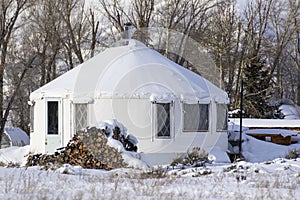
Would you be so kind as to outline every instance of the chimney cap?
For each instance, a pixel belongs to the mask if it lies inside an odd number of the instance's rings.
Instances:
[[[131,22],[128,22],[124,23],[124,26],[132,26],[132,23]]]
[[[126,39],[131,39],[132,37],[132,29],[131,31],[132,27],[132,23],[128,22],[124,24],[124,34],[123,38]]]

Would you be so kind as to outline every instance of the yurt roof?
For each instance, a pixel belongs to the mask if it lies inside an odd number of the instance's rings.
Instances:
[[[214,99],[221,102],[227,102],[227,93],[217,87],[207,80],[193,72],[177,64],[163,56],[159,53],[147,47],[142,43],[136,40],[121,40],[117,46],[109,48],[70,71],[66,73],[35,91],[31,95],[31,99],[46,97],[62,97],[68,94],[71,94],[75,102],[85,102],[95,98],[149,98],[154,101],[157,100],[164,100],[177,97],[189,101],[208,99]]]

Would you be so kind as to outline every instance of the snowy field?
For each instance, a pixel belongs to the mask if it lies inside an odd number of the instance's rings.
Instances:
[[[81,169],[80,167],[67,166],[51,171],[40,170],[40,167],[32,167],[8,168],[0,167],[0,199],[300,199],[300,158],[291,160],[281,158],[271,160],[258,163],[241,161],[235,164],[210,164],[205,167],[182,169],[174,169],[165,167],[159,168],[157,166],[155,172],[150,172],[133,169],[119,169],[110,171]],[[14,147],[1,150],[0,155],[0,161],[8,163],[18,163],[23,166],[27,158],[23,156],[28,152],[28,146],[24,147]],[[264,148],[260,148],[262,152],[257,157],[261,160],[276,156],[281,157],[282,151],[291,149],[300,148],[299,144],[288,146],[276,145],[264,142]],[[261,142],[249,137],[248,142],[256,148],[247,148],[247,145],[244,146],[248,153],[250,159],[260,152],[258,150]],[[273,153],[266,153],[267,149]]]
[[[294,160],[277,159],[271,162],[258,164],[253,164],[245,162],[238,163],[238,166],[233,165],[211,166],[204,168],[197,168],[182,170],[171,170],[165,173],[151,174],[137,170],[131,169],[120,169],[111,171],[93,170],[87,170],[83,169],[75,174],[62,174],[57,171],[53,172],[41,170],[37,167],[23,168],[0,168],[0,199],[299,199],[300,193],[300,159]]]
[[[241,161],[234,164],[224,164],[216,163],[208,164],[204,167],[189,168],[183,169],[164,166],[155,166],[153,171],[144,171],[136,169],[119,169],[110,171],[98,170],[90,170],[68,165],[54,170],[43,170],[39,167],[0,167],[0,199],[123,199],[218,199],[300,199],[300,158],[294,159],[284,159],[285,155],[292,149],[300,149],[300,143],[296,144],[285,146],[257,140],[249,136],[244,135],[243,152],[247,161]],[[13,147],[0,150],[0,161],[4,163],[16,163],[22,166],[26,163],[26,157],[23,156],[29,152],[29,146],[23,147]]]

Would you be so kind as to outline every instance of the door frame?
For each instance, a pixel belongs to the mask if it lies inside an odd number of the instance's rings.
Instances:
[[[53,153],[55,152],[57,148],[62,147],[63,143],[62,137],[63,123],[63,109],[62,98],[45,98],[45,123],[45,152],[48,153]],[[58,112],[58,116],[57,114],[58,120],[58,134],[48,134],[48,102],[57,102],[58,104],[58,109],[57,107]]]

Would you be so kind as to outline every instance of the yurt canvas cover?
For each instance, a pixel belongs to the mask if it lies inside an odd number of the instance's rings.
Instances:
[[[139,42],[132,40],[122,40],[118,46],[109,48],[75,68],[35,91],[30,95],[33,117],[32,122],[31,147],[33,151],[42,152],[52,152],[57,148],[66,144],[77,130],[106,119],[116,119],[124,124],[130,133],[136,136],[139,141],[139,150],[144,152],[150,160],[160,163],[168,161],[179,153],[183,153],[195,146],[199,146],[211,151],[211,150],[225,152],[227,148],[227,112],[226,105],[228,97],[225,92],[211,83],[207,80],[191,71],[180,66]]]

